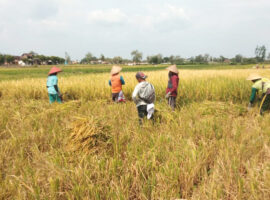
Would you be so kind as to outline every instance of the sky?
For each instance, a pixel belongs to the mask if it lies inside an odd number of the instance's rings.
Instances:
[[[216,57],[222,55],[229,58],[239,54],[249,57],[254,56],[254,52],[257,45],[265,45],[270,53],[270,0],[142,0],[0,0],[0,53],[16,55],[20,55],[25,52],[34,51],[40,54],[64,57],[67,51],[73,60],[81,59],[89,52],[98,57],[103,54],[107,57],[120,56],[124,58],[131,58],[130,52],[136,49],[142,52],[144,57],[160,53],[164,56],[177,55],[186,58],[206,53]]]

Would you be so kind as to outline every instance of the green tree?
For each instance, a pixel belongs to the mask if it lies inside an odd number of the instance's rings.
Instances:
[[[33,51],[30,51],[29,54],[32,54],[33,57],[37,56],[39,54]]]
[[[105,61],[106,58],[105,57],[103,54],[101,54],[100,59],[101,61]]]
[[[179,65],[184,63],[184,59],[182,58],[180,57],[182,56],[175,56],[171,55],[169,58],[170,63],[173,64]]]
[[[195,59],[196,58],[192,57],[188,59],[190,64],[194,64],[195,63]]]
[[[9,55],[5,55],[5,61],[10,64],[15,60],[14,56]]]
[[[235,62],[238,63],[242,63],[243,61],[243,56],[241,54],[237,54],[235,57]]]
[[[1,54],[0,55],[0,65],[3,65],[5,62],[5,56]]]
[[[263,44],[263,46],[257,46],[255,50],[255,52],[256,58],[258,62],[264,62],[266,55],[266,48]]]
[[[55,56],[51,56],[50,58],[49,56],[49,60],[51,60],[53,65],[54,63],[55,65],[59,64],[63,64],[65,61],[65,59]]]
[[[122,64],[123,62],[123,61],[122,57],[118,56],[114,57],[112,61],[113,61],[114,64]]]
[[[81,61],[81,63],[87,64],[91,63],[92,60],[93,62],[94,58],[93,56],[89,51]]]
[[[169,63],[170,62],[170,58],[168,57],[164,57],[163,60],[164,63]]]
[[[208,63],[210,59],[210,55],[208,54],[206,54],[204,55],[201,54],[195,57],[195,62],[198,63],[203,64],[207,64]]]
[[[174,54],[173,56],[172,54],[169,58],[169,62],[172,64],[174,64],[175,58]]]
[[[148,63],[153,64],[158,64],[162,63],[163,59],[162,55],[160,54],[156,54],[158,55],[148,56],[147,59]]]
[[[210,55],[208,54],[206,54],[202,57],[204,58],[204,63],[208,63],[210,60]]]
[[[143,54],[137,50],[135,50],[131,52],[132,60],[137,63],[141,61],[142,59]]]
[[[85,62],[86,60],[89,64],[93,59],[93,57],[92,53],[88,52],[85,56]]]
[[[204,63],[204,59],[203,55],[199,55],[195,57],[195,62],[198,63],[203,64]]]
[[[180,65],[184,63],[184,59],[182,58],[180,57],[182,56],[175,56],[174,63],[172,64]]]
[[[218,60],[220,60],[218,61],[222,63],[227,59],[225,57],[221,55]]]
[[[243,63],[246,64],[256,64],[257,63],[257,59],[255,58],[243,58]]]

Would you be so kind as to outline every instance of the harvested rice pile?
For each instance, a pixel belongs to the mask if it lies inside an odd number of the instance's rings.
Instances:
[[[77,119],[72,125],[72,132],[70,137],[68,146],[71,151],[81,151],[87,153],[94,153],[99,152],[108,148],[111,146],[110,139],[111,139],[110,128],[108,125],[106,125],[100,120],[93,117],[86,117],[84,118],[77,118]]]

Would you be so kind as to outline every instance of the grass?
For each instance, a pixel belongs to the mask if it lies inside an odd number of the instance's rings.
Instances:
[[[15,80],[26,78],[45,78],[51,66],[38,66],[34,67],[17,68],[19,67],[11,68],[0,68],[0,81],[5,80],[12,80],[17,79]],[[65,77],[78,75],[80,76],[86,74],[107,73],[111,71],[111,66],[105,65],[74,65],[68,66],[60,65],[59,67],[65,71],[61,75]],[[180,69],[194,69],[199,70],[212,69],[248,69],[252,67],[251,65],[183,65],[177,67]],[[127,72],[148,71],[157,71],[165,69],[168,65],[141,65],[139,66],[133,66],[131,67],[127,66],[123,66],[123,72]]]
[[[250,91],[250,83],[245,80],[246,76],[258,70],[181,70],[177,112],[171,112],[163,97],[167,81],[167,73],[163,71],[148,72],[149,80],[156,88],[158,98],[156,104],[157,109],[155,126],[145,121],[143,128],[138,127],[137,111],[134,104],[129,101],[125,104],[115,104],[110,101],[110,89],[107,84],[109,74],[104,73],[65,77],[59,74],[59,87],[66,95],[64,104],[49,105],[45,85],[47,79],[41,78],[1,81],[0,86],[0,111],[0,199],[180,199],[270,199],[270,125],[269,127],[270,115],[259,116],[257,107],[248,112],[246,108]],[[122,73],[127,83],[123,88],[128,100],[135,85],[134,72]],[[266,76],[270,75],[268,69],[259,72]]]

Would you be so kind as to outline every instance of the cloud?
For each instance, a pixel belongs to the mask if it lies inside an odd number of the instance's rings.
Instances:
[[[189,20],[189,17],[186,12],[184,8],[175,6],[173,5],[167,4],[164,9],[166,11],[161,12],[161,17],[168,20],[170,19],[174,19]]]
[[[184,8],[177,6],[176,6],[169,4],[162,5],[162,6],[154,4],[155,5],[149,5],[148,7],[148,11],[144,14],[134,16],[130,21],[132,21],[135,26],[139,27],[142,31],[146,30],[156,32],[163,33],[161,32],[167,33],[168,31],[172,32],[179,31],[183,30],[187,28],[190,22],[190,19]]]
[[[119,9],[115,8],[111,8],[113,9],[103,10],[96,10],[89,12],[87,17],[88,21],[88,22],[92,23],[103,24],[120,24],[124,22],[127,18],[127,15]]]
[[[124,28],[130,28],[131,26],[134,31],[142,30],[140,31],[164,31],[168,30],[173,31],[181,30],[185,27],[187,27],[189,21],[189,17],[185,11],[184,8],[176,6],[170,4],[166,4],[161,6],[156,6],[156,4],[152,4],[154,5],[149,5],[147,11],[140,14],[127,13],[128,11],[119,8],[103,9],[95,10],[91,11],[86,14],[88,23],[93,24],[100,26],[111,26],[120,25]]]
[[[0,15],[2,19],[7,19],[10,21],[21,21],[25,20],[30,19],[36,20],[43,19],[57,15],[59,6],[55,0],[37,1],[39,0],[28,0],[14,1],[0,0]]]
[[[264,6],[263,7],[267,5],[269,6],[270,5],[270,1],[268,0],[256,0],[258,1],[250,0],[239,0],[237,1],[230,1],[229,0],[228,5],[232,7],[237,7],[241,8],[245,7],[249,7],[253,8],[258,7]],[[226,1],[227,0],[223,0],[225,4]]]
[[[30,12],[30,17],[33,19],[37,20],[42,19],[46,19],[57,15],[59,8],[58,10],[58,5],[52,0],[48,0],[46,1],[41,1],[31,2],[30,7],[32,6],[32,8],[30,10],[33,12]],[[29,6],[26,8],[24,9],[29,9]]]
[[[9,53],[20,54],[22,49],[27,51],[31,50],[50,55],[54,54],[62,56],[64,51],[68,51],[73,58],[80,59],[88,50],[96,55],[103,53],[107,56],[114,56],[119,55],[129,57],[131,50],[138,49],[146,54],[160,53],[164,55],[173,54],[180,54],[184,56],[193,56],[199,53],[209,53],[218,55],[231,56],[236,50],[244,55],[253,55],[255,46],[259,44],[264,44],[270,49],[268,37],[270,33],[269,23],[270,19],[269,11],[270,5],[270,0],[207,0],[203,1],[199,0],[188,1],[180,0],[138,0],[134,1],[118,0],[107,0],[106,3],[97,0],[0,0],[0,51]]]

